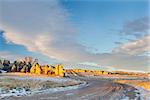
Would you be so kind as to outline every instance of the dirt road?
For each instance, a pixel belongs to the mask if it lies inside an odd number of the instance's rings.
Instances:
[[[53,93],[44,93],[36,94],[31,96],[17,97],[12,97],[6,99],[9,100],[7,99],[11,100],[122,100],[120,99],[129,100],[140,100],[140,97],[137,95],[140,94],[135,88],[124,84],[113,83],[112,81],[96,80],[91,79],[93,80],[88,80],[88,85],[84,87],[76,89],[65,91],[61,91]]]

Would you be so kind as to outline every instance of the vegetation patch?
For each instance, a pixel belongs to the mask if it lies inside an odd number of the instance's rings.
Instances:
[[[124,83],[124,84],[128,84],[140,87],[144,88],[145,90],[149,90],[150,92],[150,80],[115,80],[115,82]]]
[[[80,84],[81,82],[71,80],[67,80],[63,81],[55,82],[52,77],[52,80],[51,80],[45,77],[46,78],[38,78],[38,79],[33,77],[29,78],[21,77],[15,77],[17,76],[11,77],[8,76],[4,77],[6,76],[1,76],[0,79],[0,98],[3,98],[3,96],[9,96],[16,95],[18,96],[31,94],[32,92],[39,91],[43,90],[56,88],[59,87],[64,87],[76,85]],[[49,80],[46,80],[47,79]]]

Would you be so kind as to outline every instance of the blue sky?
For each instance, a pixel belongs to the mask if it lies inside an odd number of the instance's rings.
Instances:
[[[126,37],[122,39],[120,39],[121,35],[119,34],[118,34],[121,29],[123,25],[126,21],[130,21],[147,16],[148,16],[148,3],[146,2],[130,2],[132,1],[127,2],[127,1],[122,2],[114,1],[114,0],[107,2],[109,1],[99,1],[97,0],[93,2],[87,1],[76,1],[72,0],[72,1],[63,2],[63,6],[70,12],[71,12],[71,17],[72,21],[76,24],[79,29],[80,36],[78,37],[80,42],[83,43],[84,43],[90,47],[93,47],[97,49],[101,52],[110,52],[116,45],[113,43],[117,41],[124,42],[126,42]],[[135,37],[130,37],[133,38]]]
[[[146,56],[150,49],[148,44],[149,38],[148,31],[149,33],[149,12],[149,3],[147,0],[131,1],[112,0],[108,1],[97,0],[91,1],[93,0],[63,0],[59,1],[55,0],[46,1],[36,0],[38,1],[30,0],[29,1],[23,0],[19,1],[15,0],[0,0],[0,30],[6,31],[0,33],[0,53],[3,58],[14,59],[13,55],[18,59],[25,56],[31,56],[39,59],[43,63],[62,63],[66,66],[88,66],[91,68],[99,67],[100,65],[104,69],[113,70],[111,69],[120,70],[126,70],[143,71],[150,70],[148,62],[149,57]]]

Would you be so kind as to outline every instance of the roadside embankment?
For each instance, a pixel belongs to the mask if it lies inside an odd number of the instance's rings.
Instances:
[[[146,90],[149,90],[150,92],[150,80],[115,80],[115,82],[124,83],[124,84],[128,84],[136,86],[141,87]]]
[[[115,80],[114,82],[125,84],[127,84],[131,86],[133,86],[139,90],[140,94],[142,99],[146,100],[150,100],[150,80]]]

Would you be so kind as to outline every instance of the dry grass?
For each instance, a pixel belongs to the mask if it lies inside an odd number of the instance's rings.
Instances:
[[[4,74],[2,75],[1,73],[0,78],[0,89],[7,91],[14,89],[23,88],[28,91],[29,90],[39,90],[58,87],[63,87],[75,85],[80,84],[80,83],[75,81],[71,81],[67,80],[69,81],[60,82],[56,82],[49,80],[40,80],[40,79],[38,80],[33,78],[37,78],[39,77],[44,79],[45,78],[50,77],[46,75],[38,75],[27,73],[29,74],[23,73],[7,73],[9,74]],[[30,77],[33,79],[28,79],[25,77]],[[20,76],[21,79],[19,79]],[[17,77],[18,77],[18,78],[14,78]],[[9,77],[10,76],[12,77]]]
[[[127,84],[131,84],[132,85],[138,86],[150,91],[150,80],[116,80],[115,82],[123,83]]]
[[[6,73],[0,74],[0,76],[11,76],[24,77],[39,77],[37,78],[41,77],[43,78],[46,77],[44,78],[49,77],[56,77],[56,76],[52,76],[41,74],[36,74],[28,73],[14,72],[8,72],[10,73]],[[59,76],[57,76],[57,77],[58,77]]]
[[[64,84],[60,83],[58,83],[50,81],[46,81],[36,80],[22,80],[10,78],[3,78],[5,79],[0,79],[0,88],[2,88],[4,90],[9,90],[19,88],[25,88],[26,90],[41,89],[54,88],[55,87],[66,86]]]

